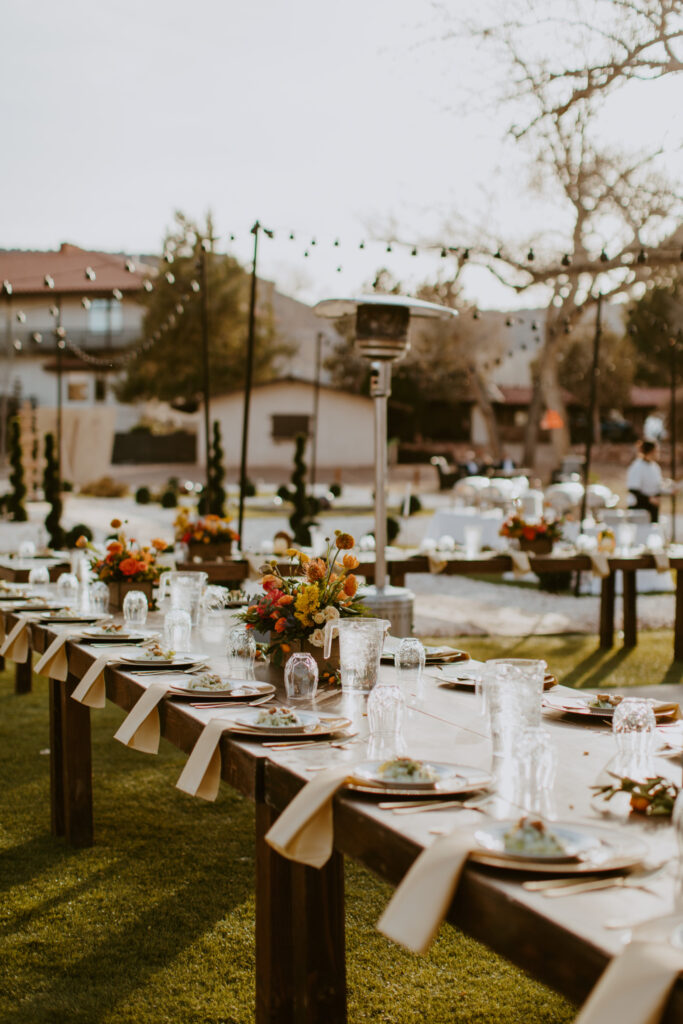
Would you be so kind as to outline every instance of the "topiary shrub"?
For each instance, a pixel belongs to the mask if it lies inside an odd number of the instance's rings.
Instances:
[[[417,495],[411,494],[409,500],[408,504],[407,515],[410,516],[422,510],[422,503]]]
[[[387,519],[387,541],[390,545],[398,536],[401,528],[399,520],[390,516]]]
[[[86,524],[80,523],[74,526],[64,534],[64,538],[63,542],[66,548],[71,549],[76,548],[76,542],[80,536],[85,536],[90,542],[93,538],[93,532]]]
[[[176,494],[173,490],[165,490],[160,497],[160,503],[163,508],[173,508],[178,506],[178,498]]]
[[[257,489],[253,481],[246,477],[244,487],[244,491],[245,497],[255,497],[257,493]]]
[[[117,482],[110,476],[103,476],[97,480],[86,484],[81,487],[81,494],[87,496],[114,498],[123,497],[128,494],[128,486],[124,483]]]
[[[223,462],[224,451],[222,447],[220,425],[218,421],[213,422],[213,438],[208,465],[208,512],[223,517],[225,510],[226,493],[223,484],[225,473]]]
[[[290,501],[290,492],[288,487],[283,484],[277,489],[276,496],[280,498],[283,501]]]
[[[10,422],[9,457],[12,468],[9,478],[12,489],[7,498],[7,508],[13,521],[27,521],[28,517],[24,504],[27,491],[24,480],[24,472],[22,458],[21,435],[21,428],[18,418],[14,417]]]
[[[340,497],[342,493],[342,486],[339,482],[335,482],[330,485],[328,489],[331,494],[336,498]]]
[[[306,482],[307,468],[303,458],[307,437],[303,434],[298,434],[295,440],[294,469],[291,478],[292,488],[279,488],[278,495],[283,499],[293,504],[294,508],[289,520],[295,543],[299,545],[311,545],[310,527],[315,525],[315,516],[319,510],[319,502],[313,497],[308,495],[306,491]]]
[[[149,504],[151,500],[151,493],[148,487],[143,485],[136,490],[135,495],[135,499],[136,503],[143,505]]]
[[[61,491],[64,493],[71,493],[74,491],[74,487],[73,482],[69,481],[62,480],[61,485]]]
[[[45,465],[43,479],[43,488],[45,500],[50,503],[50,510],[45,520],[45,526],[47,530],[50,542],[50,546],[54,549],[60,549],[64,541],[64,532],[61,526],[62,505],[59,476],[59,469],[55,449],[55,441],[52,433],[46,433],[44,443]]]

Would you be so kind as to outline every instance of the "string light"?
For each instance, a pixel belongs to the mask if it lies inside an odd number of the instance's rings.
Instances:
[[[123,293],[118,288],[114,288],[112,291],[112,295],[115,300],[120,302],[123,298]]]
[[[54,280],[48,273],[44,277],[44,283],[46,287],[50,289],[54,289]]]
[[[88,266],[85,270],[84,275],[87,280],[94,281],[96,280],[96,273],[92,267]]]
[[[16,318],[19,323],[25,323],[26,321],[26,314],[22,311],[20,311],[16,313]]]
[[[143,283],[143,287],[146,292],[151,293],[153,290],[153,286],[154,288],[152,281],[148,279],[146,279]]]
[[[609,261],[609,258],[604,248],[603,248],[601,252],[599,257],[600,261],[604,263]]]
[[[9,280],[5,279],[3,282],[2,289],[3,293],[8,297],[12,295],[13,291],[13,287]],[[682,256],[683,259],[683,253]]]

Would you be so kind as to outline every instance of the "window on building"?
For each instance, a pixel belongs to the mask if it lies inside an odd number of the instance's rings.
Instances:
[[[289,414],[276,414],[272,415],[272,438],[275,440],[293,440],[297,435],[302,434],[308,436],[310,433],[311,416],[302,414]]]
[[[67,375],[67,400],[70,402],[86,402],[89,397],[89,383],[87,374],[80,374],[75,373]]]
[[[95,402],[105,402],[107,398],[107,380],[106,375],[102,374],[95,375],[94,386],[94,398]]]
[[[113,299],[92,299],[88,314],[88,329],[91,333],[104,334],[110,333],[114,334],[120,332],[123,327],[123,309],[121,303]]]

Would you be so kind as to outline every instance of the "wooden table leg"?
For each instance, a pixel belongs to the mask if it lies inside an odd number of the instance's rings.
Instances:
[[[256,947],[255,951],[256,973],[256,1024],[292,1024],[294,1008],[293,975],[292,970],[291,863],[277,854],[265,843],[264,836],[277,817],[276,812],[262,801],[256,800],[256,848],[255,929]]]
[[[17,662],[15,666],[15,694],[23,694],[30,693],[32,689],[32,656],[30,651],[29,653],[28,660],[24,663]]]
[[[92,777],[90,710],[87,706],[71,699],[71,694],[78,684],[78,679],[71,676],[61,687],[62,783],[64,815],[64,831],[68,844],[77,847],[91,846],[93,842]]]
[[[256,802],[256,1024],[346,1024],[346,994],[343,857],[335,852],[326,866],[317,870],[293,863],[275,853],[265,842],[264,836],[278,815],[267,804]]]
[[[62,683],[50,678],[48,682],[49,696],[49,731],[50,765],[51,823],[51,834],[57,836],[65,835],[63,771],[62,730]]]
[[[637,643],[637,604],[636,571],[623,571],[622,572],[623,588],[623,617],[624,647],[635,647]]]
[[[615,593],[615,576],[612,570],[608,576],[603,578],[601,585],[600,615],[599,646],[603,648],[611,648],[614,643],[614,615]]]
[[[674,660],[683,660],[683,571],[677,569],[676,574],[675,608],[674,627]]]

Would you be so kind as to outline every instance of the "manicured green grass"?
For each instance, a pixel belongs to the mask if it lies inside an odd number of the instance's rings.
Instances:
[[[185,758],[165,742],[158,757],[140,755],[111,740],[123,713],[111,706],[92,713],[96,846],[75,852],[49,835],[49,788],[47,747],[47,695],[43,680],[36,680],[35,693],[19,698],[12,693],[12,673],[0,674],[0,1020],[5,1024],[241,1024],[253,1021],[253,807],[224,785],[214,805],[190,798],[174,788]],[[573,1006],[447,925],[427,958],[415,958],[385,941],[373,928],[392,891],[358,866],[347,865],[347,929],[350,1020],[402,1024],[418,1023],[559,1024],[573,1020]],[[598,652],[596,638],[583,635],[535,638],[453,638],[449,641],[483,659],[497,655],[544,656],[561,680],[580,687],[680,681],[683,665],[671,666],[671,633],[641,633],[638,647],[629,652]]]

